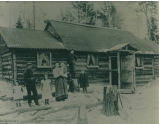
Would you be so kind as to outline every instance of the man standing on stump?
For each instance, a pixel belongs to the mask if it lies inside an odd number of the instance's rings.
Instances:
[[[24,79],[26,86],[28,98],[28,103],[30,108],[31,106],[31,99],[32,101],[31,94],[32,91],[33,95],[34,101],[36,105],[39,105],[38,100],[38,94],[36,89],[36,85],[35,82],[36,82],[34,77],[33,74],[32,70],[31,69],[32,64],[31,63],[27,63],[27,69],[24,73]]]
[[[69,72],[71,75],[72,79],[76,78],[75,77],[75,63],[77,59],[76,54],[75,56],[73,48],[70,52],[70,53],[67,58],[67,62],[69,65]]]

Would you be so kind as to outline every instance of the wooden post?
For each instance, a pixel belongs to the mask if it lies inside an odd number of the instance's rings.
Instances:
[[[111,64],[111,57],[109,57],[109,84],[112,85],[112,77]]]
[[[133,51],[133,84],[132,84],[135,91],[136,87],[136,82],[135,69],[135,53]]]
[[[79,115],[77,121],[77,123],[75,124],[88,124],[87,118],[86,115],[86,105],[85,104],[81,104],[79,108],[78,115]]]
[[[117,92],[118,94],[117,90],[117,86],[115,85],[111,86],[112,85],[105,87],[104,88],[104,92],[103,96],[104,94],[103,106],[103,110],[105,115],[108,116],[114,116],[118,115],[118,96]]]
[[[152,57],[152,71],[153,79],[155,79],[155,74],[154,61],[154,57]]]
[[[13,52],[13,74],[14,80],[17,80],[17,69],[16,56],[14,49]]]
[[[118,88],[120,91],[121,86],[120,77],[120,52],[118,50],[117,55],[117,61],[118,73]]]

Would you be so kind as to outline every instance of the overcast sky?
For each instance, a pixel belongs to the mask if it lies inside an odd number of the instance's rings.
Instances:
[[[1,1],[0,3],[1,7],[0,14],[4,15],[2,16],[0,16],[0,26],[5,27],[9,27],[11,23],[11,28],[12,27],[15,27],[15,24],[20,14],[22,17],[23,20],[24,7],[25,7],[25,21],[27,21],[27,18],[33,19],[33,2],[25,2],[25,6],[24,6],[24,2],[18,1],[20,2],[3,2]],[[47,19],[54,20],[58,20],[58,16],[59,16],[61,11],[64,11],[69,10],[72,8],[70,3],[69,1],[61,2],[63,1],[54,2],[56,1],[44,2],[37,2],[36,0],[36,20],[37,24],[36,27],[38,29],[43,29],[45,25],[43,21],[43,20]],[[139,32],[140,32],[138,36],[138,27],[134,19],[136,18],[136,14],[129,9],[128,4],[129,3],[125,1],[123,2],[118,1],[120,2],[114,2],[114,3],[117,8],[118,12],[122,13],[122,18],[124,19],[123,24],[123,30],[126,30],[131,32],[135,35],[140,38],[142,38],[146,37],[146,23],[145,18],[143,14],[139,15],[141,16],[142,23],[139,26]],[[97,9],[99,9],[101,4],[101,2],[94,2],[96,6]],[[46,13],[46,15],[44,14],[42,13]]]

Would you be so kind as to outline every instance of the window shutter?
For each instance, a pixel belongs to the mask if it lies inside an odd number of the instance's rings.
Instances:
[[[90,58],[90,54],[88,54],[87,57],[87,65],[89,65]]]
[[[98,56],[96,54],[95,58],[96,62],[96,66],[98,66]]]
[[[96,65],[95,56],[91,54],[91,58],[94,66]]]
[[[137,59],[137,66],[139,67],[141,63],[140,62],[140,57],[137,57],[136,61]]]

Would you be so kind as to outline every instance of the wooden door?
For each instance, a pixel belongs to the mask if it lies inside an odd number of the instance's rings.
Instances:
[[[121,55],[121,80],[120,78],[121,82],[121,89],[133,89],[134,81],[134,54],[132,55]]]

